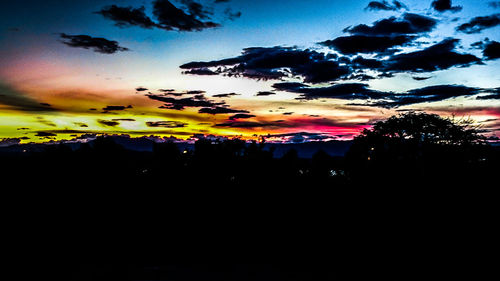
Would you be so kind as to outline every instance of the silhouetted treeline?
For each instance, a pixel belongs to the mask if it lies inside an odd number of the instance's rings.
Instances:
[[[384,121],[376,123],[372,129],[363,131],[361,135],[355,138],[352,146],[346,155],[346,168],[354,181],[367,185],[377,183],[403,187],[408,184],[418,184],[422,187],[435,186],[450,188],[465,186],[469,188],[483,188],[494,183],[494,175],[500,167],[499,156],[499,149],[488,144],[479,127],[472,125],[472,120],[454,120],[431,114],[410,112],[405,114],[394,116]]]
[[[91,143],[84,144],[75,150],[64,144],[46,146],[46,151],[40,152],[3,154],[1,171],[4,179],[8,179],[18,183],[23,182],[37,186],[62,186],[85,185],[91,188],[101,186],[105,188],[117,188],[131,186],[137,188],[180,189],[186,186],[196,187],[241,186],[280,188],[294,187],[311,188],[332,188],[351,185],[372,185],[379,184],[404,186],[410,184],[419,183],[431,185],[435,184],[480,183],[493,179],[499,167],[499,149],[486,144],[457,146],[444,144],[423,143],[398,139],[388,139],[376,136],[358,137],[345,157],[333,157],[320,150],[310,159],[299,158],[296,150],[291,149],[282,158],[273,158],[273,152],[265,149],[263,143],[255,143],[247,144],[239,139],[216,141],[202,139],[196,142],[193,151],[186,150],[181,151],[175,143],[155,143],[152,152],[142,152],[125,149],[114,142],[112,138],[100,137]]]
[[[255,142],[248,144],[238,139],[217,141],[201,139],[196,142],[193,150],[181,150],[174,142],[155,143],[152,152],[143,152],[126,149],[114,142],[111,137],[99,137],[90,143],[83,144],[77,149],[73,150],[65,144],[49,145],[41,152],[21,152],[2,155],[2,173],[4,177],[33,182],[38,185],[43,183],[49,186],[60,185],[86,184],[90,187],[102,185],[106,187],[116,187],[133,184],[147,188],[180,188],[186,186],[211,187],[233,185],[251,185],[257,187],[271,186],[284,187],[290,184],[302,183],[308,185],[311,181],[334,184],[342,184],[346,182],[343,157],[332,157],[322,151],[318,151],[311,159],[301,159],[293,148],[280,158],[274,158],[272,150],[265,149],[265,144]]]

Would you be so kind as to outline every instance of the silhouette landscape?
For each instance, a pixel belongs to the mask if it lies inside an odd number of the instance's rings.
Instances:
[[[6,265],[21,280],[51,279],[72,280],[260,281],[456,279],[490,280],[492,273],[495,240],[500,162],[500,1],[485,0],[348,0],[98,0],[72,1],[2,0],[0,12],[0,170],[3,194]]]
[[[201,137],[192,143],[152,138],[133,138],[121,136],[92,136],[83,142],[15,145],[0,149],[3,158],[2,167],[5,177],[14,180],[28,174],[36,182],[44,178],[55,179],[49,184],[63,186],[77,179],[79,183],[89,187],[101,185],[103,189],[129,186],[149,188],[181,189],[186,186],[211,187],[238,186],[279,188],[297,186],[313,188],[338,188],[346,186],[382,184],[386,186],[408,181],[414,184],[452,186],[468,182],[473,186],[494,181],[500,162],[500,146],[491,145],[470,120],[456,121],[429,114],[409,112],[378,122],[370,129],[366,129],[350,141],[325,141],[279,144],[253,141],[249,142],[236,138]]]

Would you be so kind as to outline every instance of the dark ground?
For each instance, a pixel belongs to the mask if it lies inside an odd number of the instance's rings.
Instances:
[[[344,158],[319,152],[309,159],[300,158],[293,150],[277,158],[257,144],[249,145],[236,141],[219,143],[197,142],[193,151],[186,153],[172,144],[157,144],[152,152],[127,150],[107,137],[75,150],[62,146],[52,146],[37,152],[2,153],[3,253],[6,258],[4,274],[20,280],[103,280],[246,281],[369,280],[475,279],[484,280],[496,275],[494,257],[498,249],[497,237],[499,149],[487,146],[471,158],[457,158],[455,151],[445,151],[436,158],[402,158],[378,159],[375,164],[348,153]]]

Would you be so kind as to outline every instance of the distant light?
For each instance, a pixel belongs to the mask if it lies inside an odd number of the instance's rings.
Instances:
[[[346,173],[342,170],[333,170],[333,169],[329,171],[329,176],[331,177],[344,176],[345,174]]]
[[[189,151],[185,150],[184,149],[183,154],[187,154],[188,152]]]
[[[371,159],[371,157],[368,157],[367,160],[370,161]]]

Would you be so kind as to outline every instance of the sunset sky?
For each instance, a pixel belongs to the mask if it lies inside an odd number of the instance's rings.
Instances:
[[[404,0],[400,1],[269,0],[122,0],[48,1],[19,0],[2,2],[0,21],[0,140],[17,139],[25,143],[76,138],[88,134],[127,134],[135,137],[152,135],[185,139],[198,134],[248,138],[262,136],[289,139],[299,136],[306,140],[349,139],[375,122],[400,112],[419,110],[457,118],[471,118],[481,125],[486,135],[500,137],[500,23],[500,1],[477,0],[431,1]]]

